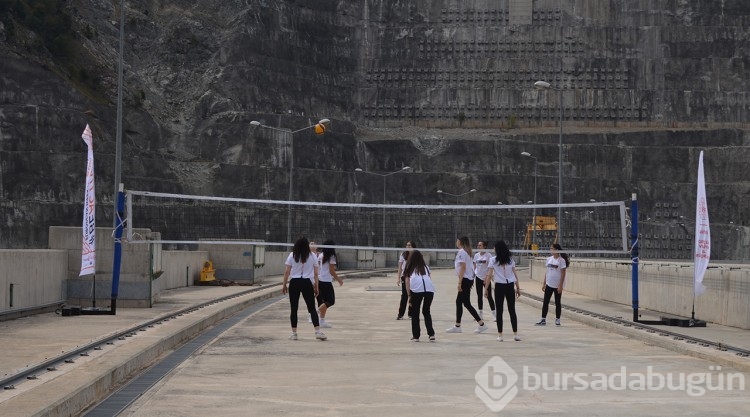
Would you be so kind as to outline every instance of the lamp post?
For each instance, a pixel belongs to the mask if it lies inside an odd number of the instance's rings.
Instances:
[[[548,90],[550,89],[558,91],[559,95],[559,112],[560,116],[559,123],[560,128],[559,135],[559,163],[558,186],[558,206],[557,215],[558,243],[562,244],[562,214],[560,205],[562,204],[563,182],[563,150],[562,146],[563,132],[563,92],[562,88],[557,88],[553,86],[548,82],[544,81],[536,81],[533,86],[539,90]]]
[[[258,121],[251,121],[250,125],[276,131],[282,132],[289,137],[288,138],[290,146],[289,157],[289,182],[288,197],[287,201],[292,201],[293,195],[293,182],[294,160],[294,134],[309,129],[314,129],[316,134],[321,135],[327,130],[326,125],[330,123],[330,119],[324,118],[317,123],[300,129],[294,130],[283,128],[279,128],[263,124]],[[292,207],[290,204],[288,209],[287,230],[287,242],[291,243],[291,213]]]
[[[122,90],[123,86],[124,48],[124,27],[125,17],[124,0],[120,0],[119,44],[118,59],[117,105],[116,122],[116,137],[115,160],[113,205],[113,226],[115,229],[118,225],[118,196],[121,179],[122,149],[122,140],[123,94]]]
[[[443,194],[455,197],[456,199],[456,203],[458,206],[460,197],[473,193],[477,191],[476,189],[472,189],[469,191],[464,193],[458,194],[454,194],[446,192],[441,189],[438,189],[437,192],[439,194]],[[454,224],[454,233],[456,240],[457,238],[457,228],[455,228],[455,221]]]
[[[389,176],[400,173],[407,172],[411,171],[411,167],[407,166],[400,169],[400,170],[384,174],[373,172],[367,171],[360,168],[356,168],[354,172],[376,175],[382,177],[383,181],[383,204],[386,205],[386,178]],[[382,223],[382,247],[386,247],[386,210],[383,206]]]
[[[460,194],[454,194],[446,192],[441,189],[438,189],[437,192],[439,194],[443,194],[455,197],[456,199],[456,204],[459,204],[459,198],[461,197],[477,191],[476,189],[471,189],[470,191]]]
[[[538,159],[534,156],[528,152],[523,151],[520,155],[534,159],[534,197],[533,202],[534,206],[532,210],[532,228],[533,226],[532,235],[532,247],[536,239],[536,235],[537,225],[535,211],[536,211],[537,195],[537,183],[538,163]]]

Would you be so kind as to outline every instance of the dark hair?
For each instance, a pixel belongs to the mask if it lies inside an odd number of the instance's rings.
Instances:
[[[293,253],[293,258],[295,262],[300,262],[305,263],[310,255],[311,253],[309,241],[305,236],[301,237],[295,242],[292,253]]]
[[[402,253],[402,256],[406,262],[409,258],[409,254],[410,256],[411,251],[407,250]],[[415,242],[410,240],[405,243],[406,244],[411,244],[411,248],[414,249],[418,246],[414,243]]]
[[[418,250],[413,250],[406,264],[403,275],[408,277],[412,275],[415,271],[421,275],[425,275],[427,273],[428,269],[422,255]]]
[[[560,256],[565,260],[566,264],[566,268],[569,267],[570,263],[570,259],[567,253],[561,252],[560,251]],[[561,245],[558,243],[553,243],[552,246],[555,249],[559,251],[563,250],[562,249]]]
[[[485,240],[481,240],[476,242],[478,246],[481,242],[485,248],[486,249],[488,245],[488,242]]]
[[[496,256],[496,261],[498,265],[507,265],[511,263],[512,257],[511,253],[505,241],[500,240],[495,243],[494,248]]]
[[[335,248],[322,248],[323,258],[321,263],[324,264],[330,261],[331,258],[336,256]],[[332,246],[336,243],[332,240],[327,240],[323,242],[324,247],[325,246],[330,245]]]
[[[470,241],[468,237],[467,236],[463,236],[458,239],[463,249],[467,252],[470,257],[472,256],[472,250]]]

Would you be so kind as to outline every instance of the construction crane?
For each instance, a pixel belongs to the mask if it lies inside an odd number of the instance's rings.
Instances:
[[[531,220],[533,221],[527,224],[527,228],[524,243],[524,249],[536,251],[540,248],[538,242],[532,242],[532,238],[536,232],[551,231],[557,232],[557,224],[556,217],[552,216],[536,216],[536,218]],[[558,241],[556,237],[554,241]]]

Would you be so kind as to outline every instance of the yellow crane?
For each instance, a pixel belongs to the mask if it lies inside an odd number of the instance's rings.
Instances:
[[[535,251],[539,249],[539,245],[538,242],[532,242],[532,237],[534,236],[534,232],[553,231],[557,232],[557,224],[556,217],[552,216],[536,216],[534,220],[532,217],[532,222],[528,223],[524,243],[524,248]],[[557,241],[557,236],[554,240]]]

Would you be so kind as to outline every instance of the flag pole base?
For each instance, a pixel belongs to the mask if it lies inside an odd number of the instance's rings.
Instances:
[[[691,318],[682,318],[666,317],[662,317],[662,319],[666,325],[672,326],[683,327],[707,327],[707,323],[705,321]]]
[[[82,315],[110,315],[113,313],[108,308],[86,307],[85,308],[81,308],[80,313]]]

